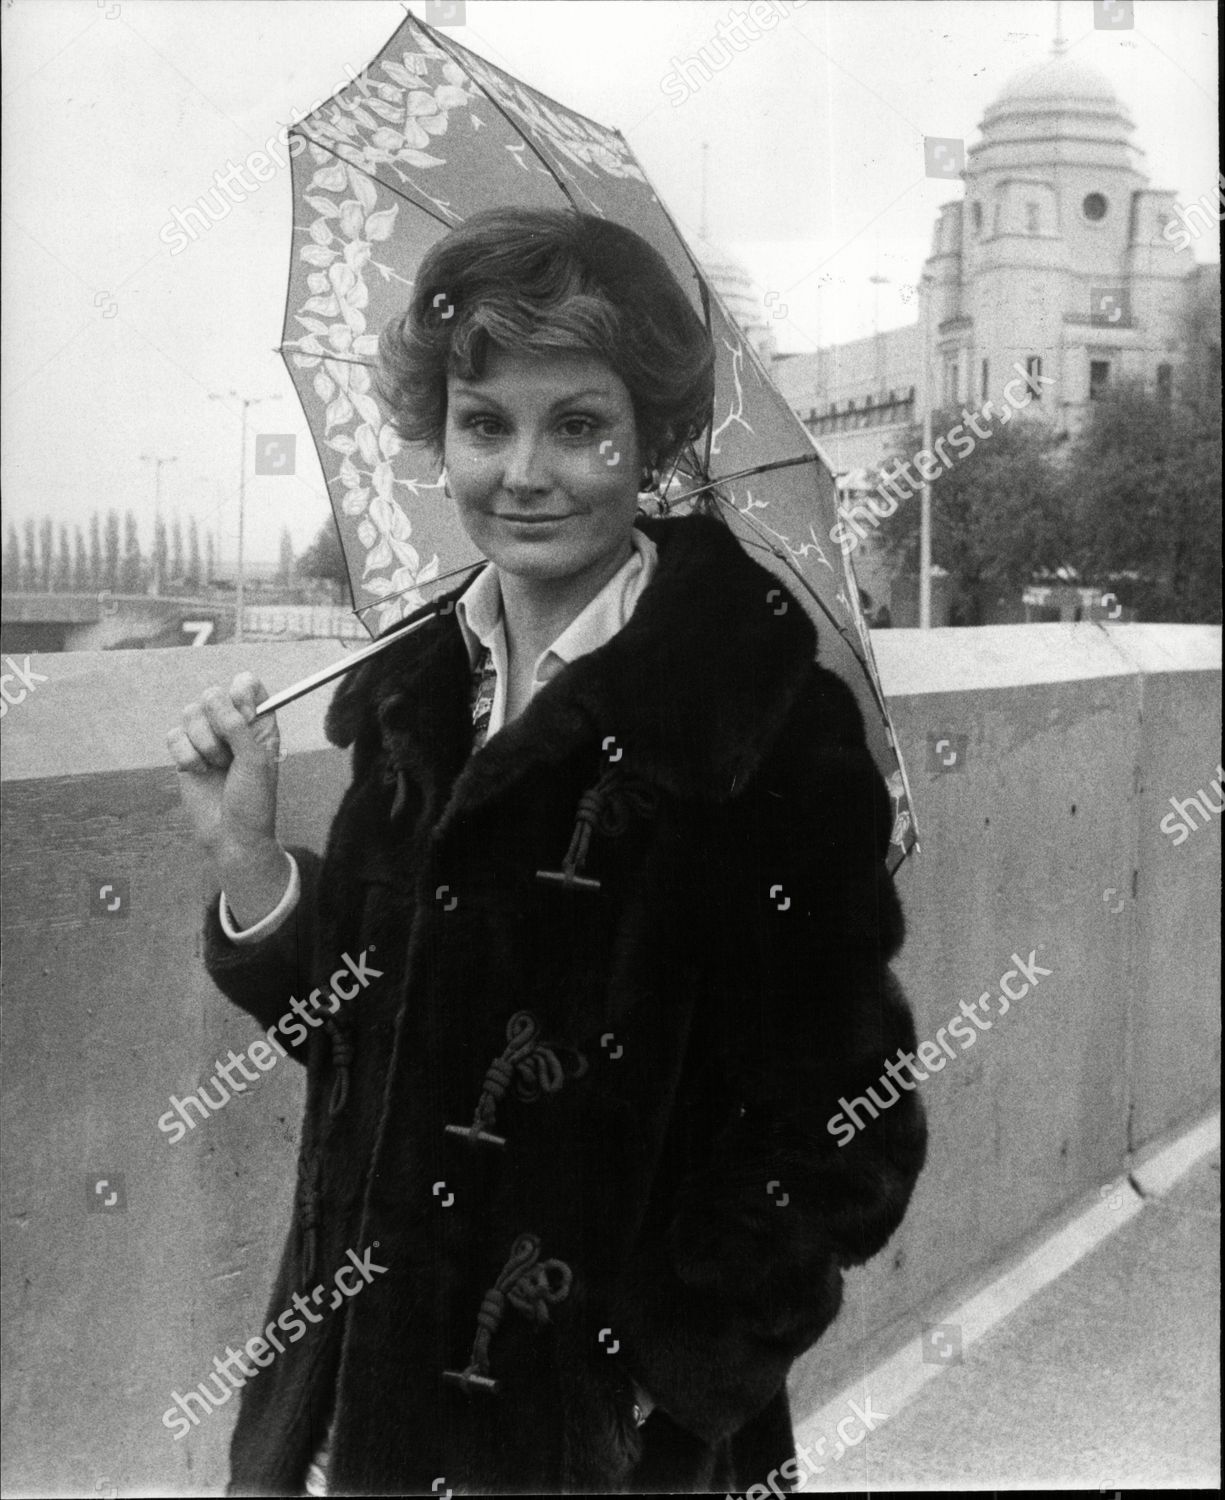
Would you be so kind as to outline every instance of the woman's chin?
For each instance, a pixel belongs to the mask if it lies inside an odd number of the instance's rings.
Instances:
[[[598,555],[593,557],[566,546],[551,543],[543,538],[526,538],[521,541],[507,541],[501,538],[496,545],[491,545],[484,555],[502,572],[515,577],[543,581],[564,579],[589,570],[600,561]]]

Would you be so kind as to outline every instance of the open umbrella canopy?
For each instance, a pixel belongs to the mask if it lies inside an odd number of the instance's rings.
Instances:
[[[909,790],[880,685],[850,557],[830,541],[838,500],[831,470],[710,285],[622,135],[550,100],[409,15],[365,71],[294,128],[294,243],[282,349],[314,436],[346,558],[354,606],[373,636],[422,607],[481,560],[460,527],[429,454],[400,442],[375,400],[372,376],[380,330],[405,310],[419,263],[432,244],[475,212],[500,205],[564,207],[605,216],[637,232],[662,255],[710,332],[716,348],[715,416],[710,429],[682,457],[666,489],[665,509],[683,511],[698,493],[715,495],[722,516],[746,549],[798,592],[819,626],[822,662],[852,686],[864,712],[869,743],[895,803],[889,862],[894,868],[917,841]]]

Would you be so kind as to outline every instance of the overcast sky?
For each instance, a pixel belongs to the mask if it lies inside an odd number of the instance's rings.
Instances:
[[[223,554],[232,556],[237,524],[240,407],[226,393],[277,399],[251,408],[252,431],[298,434],[297,475],[248,481],[247,533],[252,556],[272,557],[285,524],[301,551],[328,515],[326,494],[291,385],[278,355],[291,226],[287,167],[177,256],[159,236],[173,208],[186,208],[290,119],[362,69],[400,23],[404,8],[386,0],[4,0],[3,473],[6,521],[36,514],[79,523],[95,508],[135,509],[147,538],[153,513],[153,470],[141,454],[175,458],[163,471],[163,504],[217,531]],[[669,74],[714,39],[716,23],[744,6],[707,0],[470,0],[454,38],[565,103],[621,130],[687,235],[700,226],[702,142],[709,147],[708,221],[711,239],[743,261],[775,310],[780,348],[800,350],[872,332],[874,273],[891,279],[878,293],[881,327],[914,321],[913,293],[939,204],[961,194],[961,184],[923,176],[923,136],[975,137],[983,111],[1013,72],[1048,53],[1056,19],[1052,0],[808,0],[685,97]],[[1216,6],[1203,0],[1135,0],[1133,29],[1095,30],[1091,0],[1064,0],[1064,28],[1074,52],[1107,73],[1133,115],[1151,184],[1176,190],[1180,202],[1216,202]],[[1203,236],[1188,253],[1219,260],[1219,238]]]

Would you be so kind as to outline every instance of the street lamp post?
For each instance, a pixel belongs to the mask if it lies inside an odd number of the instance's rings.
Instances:
[[[209,400],[239,400],[242,407],[240,461],[239,505],[235,599],[236,610],[234,640],[239,643],[243,641],[244,578],[245,480],[247,428],[247,412],[249,407],[267,400],[280,400],[279,394],[263,398],[248,398],[231,389],[228,395],[210,393]]]
[[[934,280],[926,271],[921,278],[921,352],[919,396],[922,419],[922,444],[925,460],[921,469],[920,512],[919,607],[919,627],[923,630],[931,630],[931,488],[926,476],[926,454],[930,451],[932,436],[930,361],[931,289]]]
[[[142,462],[151,462],[155,467],[155,500],[153,554],[153,597],[160,596],[162,582],[160,556],[158,550],[158,528],[160,516],[160,474],[163,466],[178,460],[176,456],[162,457],[154,455],[142,454],[140,458]]]

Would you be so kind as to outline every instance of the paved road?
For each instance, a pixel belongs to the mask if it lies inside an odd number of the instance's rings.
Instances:
[[[1220,1487],[1219,1291],[1220,1151],[1204,1158],[1162,1197],[1150,1197],[1137,1215],[966,1351],[962,1364],[950,1366],[834,1466],[804,1486],[813,1490],[1082,1488],[1111,1496],[1116,1489]]]

